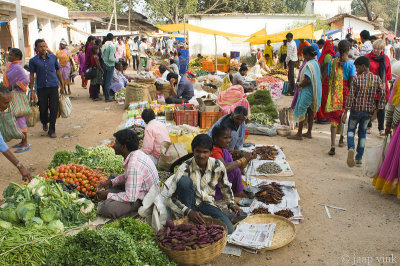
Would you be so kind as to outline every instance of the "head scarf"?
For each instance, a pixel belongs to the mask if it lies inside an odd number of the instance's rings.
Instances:
[[[327,40],[324,45],[323,48],[321,55],[318,62],[321,66],[324,60],[326,55],[331,54],[329,55],[334,56],[335,54],[334,46],[333,45],[333,41],[331,40]]]
[[[391,94],[389,100],[389,104],[396,106],[399,104],[400,100],[400,80],[399,82],[400,75],[396,80],[391,91]]]
[[[385,56],[383,52],[380,56],[377,56],[371,57],[373,60],[379,63],[378,71],[378,75],[382,80],[385,84],[386,82],[386,67]],[[372,51],[371,54],[372,55],[374,55]]]

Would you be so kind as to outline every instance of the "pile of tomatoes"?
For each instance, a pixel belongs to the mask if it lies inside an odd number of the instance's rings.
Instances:
[[[94,170],[89,167],[83,165],[73,164],[66,165],[61,165],[57,167],[47,170],[39,176],[44,177],[48,181],[52,179],[55,180],[63,180],[66,184],[70,184],[75,185],[77,190],[82,193],[90,197],[96,197],[96,192],[98,183],[107,181],[107,177],[106,174],[99,170]]]

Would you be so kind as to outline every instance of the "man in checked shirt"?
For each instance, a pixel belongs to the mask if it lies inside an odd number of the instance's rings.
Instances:
[[[368,57],[362,56],[355,60],[356,71],[358,75],[354,81],[353,85],[350,89],[346,104],[346,110],[342,118],[344,124],[346,121],[346,114],[350,109],[350,114],[347,134],[348,152],[347,163],[349,167],[360,166],[362,165],[362,158],[364,151],[366,140],[366,136],[367,126],[372,116],[377,113],[378,109],[385,109],[386,102],[385,97],[386,92],[385,85],[379,76],[373,74],[369,71],[370,61]],[[355,144],[354,139],[357,126],[358,125],[358,142],[356,155],[354,158],[355,150]],[[376,105],[377,94],[379,99],[378,105]]]
[[[128,129],[118,131],[114,134],[115,140],[114,148],[116,154],[124,156],[124,174],[116,177],[98,185],[97,195],[99,200],[104,200],[99,208],[100,215],[114,219],[125,216],[137,211],[140,207],[145,196],[153,185],[159,186],[159,179],[157,170],[153,162],[148,155],[138,149],[139,141],[137,134],[133,131]]]

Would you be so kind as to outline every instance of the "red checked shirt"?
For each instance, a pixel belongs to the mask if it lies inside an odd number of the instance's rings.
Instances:
[[[152,160],[144,153],[140,149],[135,151],[131,152],[125,160],[124,165],[125,170],[123,175],[121,175],[113,179],[112,182],[113,186],[116,186],[125,184],[125,192],[113,193],[108,193],[107,198],[117,201],[124,202],[134,202],[139,199],[142,200],[149,191],[152,186],[155,185],[159,186],[159,179],[157,170]]]
[[[384,109],[386,101],[385,98],[386,92],[385,85],[382,81],[380,77],[370,72],[364,73],[355,78],[353,85],[350,89],[348,97],[346,103],[346,109],[348,109],[370,113],[372,113],[377,109]],[[378,95],[379,97],[378,107],[376,105],[376,101]]]

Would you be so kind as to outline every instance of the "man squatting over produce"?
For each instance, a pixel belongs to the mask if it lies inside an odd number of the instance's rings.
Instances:
[[[229,235],[233,232],[233,226],[229,218],[215,205],[215,186],[219,183],[223,197],[229,202],[227,207],[237,214],[240,214],[240,209],[234,205],[234,198],[230,183],[227,176],[226,168],[222,162],[211,157],[213,149],[213,142],[210,136],[202,134],[195,137],[191,144],[194,157],[186,161],[179,167],[170,184],[166,204],[179,216],[187,216],[193,222],[199,224],[204,224],[203,215],[207,215],[220,220],[227,226]]]
[[[159,179],[157,170],[153,162],[148,155],[138,149],[139,145],[139,140],[135,132],[128,129],[124,129],[114,133],[115,141],[114,149],[116,154],[124,156],[124,174],[110,179],[106,182],[99,184],[97,194],[99,200],[104,200],[99,207],[99,214],[103,216],[115,219],[121,217],[126,216],[138,210],[142,204],[142,201],[153,185],[159,186]]]

